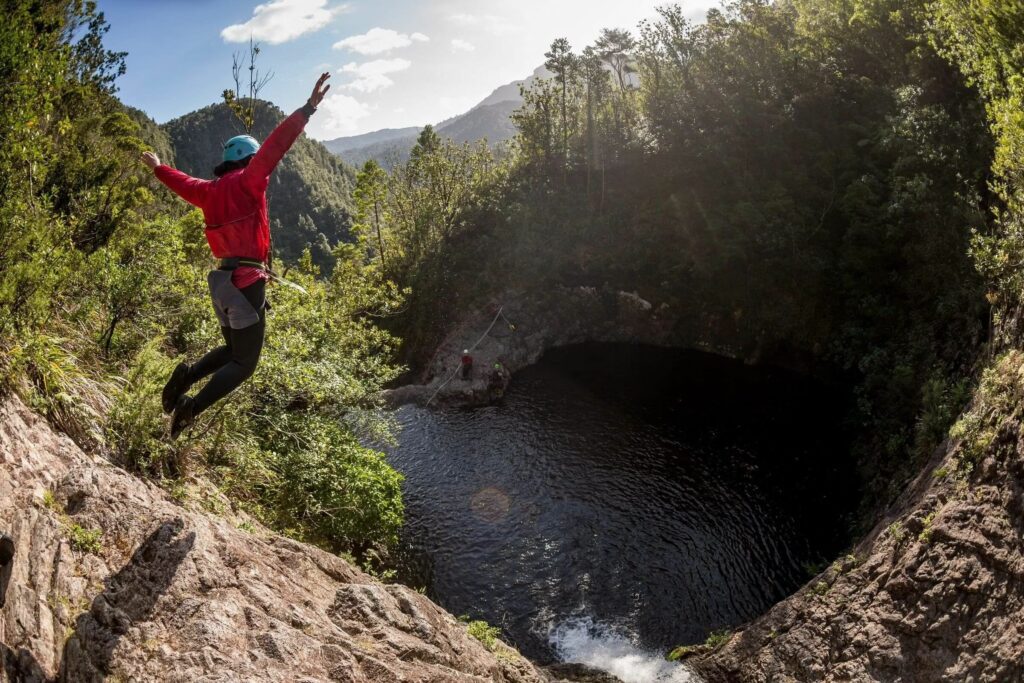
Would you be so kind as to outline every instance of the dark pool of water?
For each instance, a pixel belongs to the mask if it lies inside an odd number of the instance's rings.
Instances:
[[[569,622],[598,624],[653,652],[704,639],[711,630],[732,627],[759,614],[807,580],[809,567],[831,557],[847,544],[847,518],[856,503],[855,476],[840,425],[844,404],[834,392],[784,371],[751,367],[706,354],[624,345],[585,345],[548,352],[540,363],[516,374],[506,397],[498,406],[446,412],[405,407],[397,414],[404,429],[389,461],[405,475],[406,525],[403,534],[403,579],[427,587],[428,594],[453,613],[496,624],[528,656],[543,661],[555,658],[552,634]]]

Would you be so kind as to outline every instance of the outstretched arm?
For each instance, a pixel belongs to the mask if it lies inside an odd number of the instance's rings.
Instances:
[[[252,188],[259,190],[265,189],[271,173],[303,130],[305,125],[331,87],[325,83],[331,76],[326,71],[319,78],[307,103],[280,123],[268,137],[244,171],[247,184]]]
[[[154,173],[158,179],[187,202],[201,208],[204,204],[211,181],[194,178],[182,172],[162,164],[156,154],[152,152],[143,152],[142,160]]]

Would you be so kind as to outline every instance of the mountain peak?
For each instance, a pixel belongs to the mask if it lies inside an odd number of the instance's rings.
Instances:
[[[458,142],[475,142],[486,139],[490,144],[499,144],[514,136],[515,128],[509,116],[524,103],[520,90],[522,86],[529,87],[538,79],[551,77],[551,72],[541,64],[527,78],[502,85],[468,111],[435,124],[438,133]],[[344,159],[347,163],[359,166],[370,158],[385,164],[390,158],[405,159],[413,146],[421,127],[383,129],[360,135],[336,138],[323,143],[328,150]]]

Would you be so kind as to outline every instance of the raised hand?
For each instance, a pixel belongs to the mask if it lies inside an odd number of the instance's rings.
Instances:
[[[161,163],[157,155],[153,152],[147,151],[142,154],[141,159],[143,163],[151,169],[155,169]]]
[[[311,106],[317,107],[323,99],[330,87],[330,84],[324,87],[324,83],[330,78],[330,72],[323,72],[319,78],[308,101]]]

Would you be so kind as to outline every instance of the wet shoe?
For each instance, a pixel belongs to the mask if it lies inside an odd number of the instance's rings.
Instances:
[[[180,363],[174,370],[163,390],[162,395],[162,405],[164,413],[169,414],[174,410],[178,400],[189,387],[188,379],[190,371],[190,366],[186,363]]]
[[[4,607],[7,588],[12,574],[15,548],[13,539],[5,534],[0,533],[0,608]]]
[[[178,435],[192,424],[194,419],[193,408],[193,399],[187,396],[181,396],[176,403],[173,414],[170,435],[172,440],[177,438]]]

